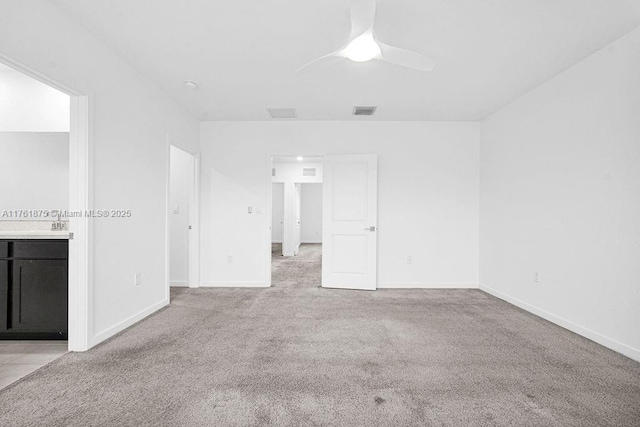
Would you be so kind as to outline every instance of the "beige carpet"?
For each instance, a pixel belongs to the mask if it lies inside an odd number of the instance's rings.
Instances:
[[[282,257],[282,244],[274,243],[272,246],[272,286],[276,287],[291,288],[305,288],[321,286],[321,274],[322,244],[300,244],[298,255],[290,257]]]
[[[172,292],[172,305],[86,353],[67,354],[0,392],[0,426],[378,426],[640,426],[640,364],[628,359],[477,290],[380,290],[376,292],[274,287],[265,289],[177,289]]]

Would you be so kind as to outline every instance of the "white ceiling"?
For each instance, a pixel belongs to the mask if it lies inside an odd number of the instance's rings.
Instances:
[[[70,100],[69,96],[22,73],[0,63],[0,132],[69,132],[70,122]]]
[[[296,107],[300,120],[477,120],[481,119],[640,25],[639,0],[379,0],[375,30],[383,42],[425,53],[437,59],[439,66],[431,73],[418,72],[379,62],[355,63],[345,59],[336,64],[322,64],[303,76],[293,76],[293,71],[310,60],[335,50],[346,43],[350,28],[348,0],[66,0],[51,0],[201,120],[271,120],[265,107]],[[374,117],[352,117],[351,113],[354,105],[378,105],[378,111]],[[184,88],[184,80],[195,80],[201,85],[195,91]]]

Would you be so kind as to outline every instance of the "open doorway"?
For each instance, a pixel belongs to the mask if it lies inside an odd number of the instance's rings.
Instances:
[[[68,292],[69,198],[70,96],[38,81],[12,68],[0,65],[0,180],[3,184],[0,188],[0,340],[2,349],[9,340],[41,341],[35,344],[37,349],[48,341],[58,341],[52,349],[67,348],[68,328]]]
[[[321,285],[322,258],[322,158],[315,156],[274,156],[272,160],[271,177],[271,285],[275,287],[298,288],[317,287]]]
[[[0,54],[0,177],[5,184],[0,187],[0,352],[4,356],[0,362],[4,375],[0,382],[0,389],[67,352],[87,350],[91,345],[92,334],[91,279],[91,227],[87,213],[91,207],[91,159],[89,105],[88,98]],[[26,362],[33,355],[37,354],[38,363]]]
[[[168,215],[167,247],[168,263],[168,287],[199,287],[199,250],[198,227],[199,223],[198,192],[198,177],[199,157],[197,153],[193,153],[184,148],[176,141],[169,138],[169,152]]]

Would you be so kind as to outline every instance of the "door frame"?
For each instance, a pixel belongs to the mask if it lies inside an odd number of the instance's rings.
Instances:
[[[276,157],[295,157],[299,156],[308,157],[317,157],[324,158],[324,154],[311,153],[305,152],[298,152],[294,153],[288,152],[268,152],[266,158],[266,181],[265,186],[266,190],[265,217],[265,239],[264,254],[266,255],[265,260],[265,280],[264,282],[266,287],[272,287],[272,282],[271,278],[272,274],[272,253],[271,249],[272,237],[272,180],[273,158]]]
[[[73,89],[28,66],[0,53],[0,62],[69,96],[70,100],[69,161],[69,211],[84,213],[93,209],[94,188],[93,183],[93,119],[94,115],[93,96]],[[94,243],[93,224],[85,214],[68,217],[73,236],[69,240],[68,275],[68,350],[78,352],[85,351],[93,346],[94,333],[93,316],[94,312],[93,297],[93,271]]]
[[[165,277],[166,286],[165,291],[166,300],[170,300],[170,287],[171,283],[170,270],[170,236],[171,214],[170,200],[171,148],[172,147],[186,153],[192,157],[194,162],[193,173],[194,172],[192,193],[189,202],[189,220],[191,227],[188,237],[188,287],[197,289],[200,285],[200,255],[201,251],[200,240],[200,153],[192,150],[186,147],[167,133],[166,144],[166,157],[167,161],[166,166],[167,173],[166,188],[166,210],[165,251],[166,262]]]
[[[284,194],[284,183],[272,183],[271,192],[271,228],[273,225],[273,185],[278,185],[282,184],[283,188],[282,190]],[[280,241],[281,239],[281,244],[283,243],[284,239],[284,218],[282,222]],[[273,243],[273,233],[271,236],[271,243]],[[273,232],[272,228],[271,231]],[[284,205],[283,208],[284,210]]]

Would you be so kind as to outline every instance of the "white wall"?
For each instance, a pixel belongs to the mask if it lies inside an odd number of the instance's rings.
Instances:
[[[302,243],[322,243],[322,184],[314,184],[308,183],[302,184],[301,213],[301,239]]]
[[[167,133],[188,148],[197,151],[199,138],[199,123],[128,64],[49,2],[42,0],[22,1],[0,0],[0,52],[76,91],[91,96],[93,160],[93,186],[94,206],[98,209],[131,209],[133,216],[128,219],[96,219],[93,223],[94,230],[92,315],[93,344],[103,340],[168,303],[166,268],[166,205],[168,162]],[[137,272],[142,273],[142,285],[135,286],[134,277]]]
[[[63,132],[0,132],[0,221],[21,219],[35,220],[31,217],[19,218],[3,215],[5,210],[65,210],[69,208],[69,133]],[[52,221],[51,217],[45,220]]]
[[[190,215],[190,209],[189,202],[192,197],[194,178],[194,161],[193,156],[171,145],[170,150],[170,202],[169,206],[170,214],[170,281],[172,286],[188,286],[188,243]]]
[[[303,161],[297,162],[285,161],[279,161],[275,157],[272,168],[276,170],[276,174],[272,178],[272,182],[291,183],[321,183],[323,179],[323,166],[321,162],[312,161],[314,162]],[[317,170],[315,176],[307,176],[303,175],[303,170],[308,168]]]
[[[272,243],[282,243],[283,238],[284,208],[284,183],[272,183]]]
[[[247,206],[254,206],[261,212],[266,208],[271,166],[268,161],[268,154],[302,154],[379,153],[378,209],[379,225],[378,246],[378,286],[431,287],[478,286],[478,172],[479,125],[474,123],[360,122],[204,122],[201,127],[202,173],[202,285],[219,286],[264,286],[268,282],[270,237],[267,218],[261,214],[247,214]],[[407,256],[413,256],[413,264],[407,265]],[[234,263],[226,263],[231,253]]]
[[[0,63],[0,132],[69,132],[70,124],[70,100],[69,96],[38,81]]]
[[[482,125],[481,158],[481,285],[493,293],[638,360],[640,353],[640,28],[578,64],[487,119]],[[533,283],[534,271],[540,272],[540,283]]]

